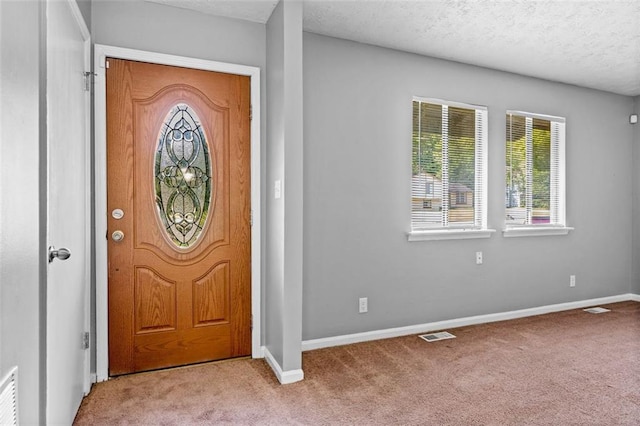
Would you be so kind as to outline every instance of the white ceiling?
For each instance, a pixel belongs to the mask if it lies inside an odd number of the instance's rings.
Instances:
[[[304,0],[304,30],[311,32],[490,68],[632,96],[640,96],[640,0],[337,0]],[[266,23],[278,0],[146,0],[172,6],[199,11],[204,13]]]

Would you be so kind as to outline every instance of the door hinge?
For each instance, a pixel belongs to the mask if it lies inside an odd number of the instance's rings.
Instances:
[[[250,226],[253,226],[253,210],[251,210],[250,213]]]
[[[249,118],[251,122],[253,117],[252,110],[252,105],[250,105],[250,111]]]
[[[83,333],[82,343],[83,345],[83,349],[89,349],[90,347],[90,333],[88,332],[84,332],[86,333]]]
[[[253,315],[251,315],[250,328],[252,332],[253,330]]]
[[[94,77],[96,74],[89,71],[85,71],[84,74],[85,91],[91,91],[91,87],[94,80]]]

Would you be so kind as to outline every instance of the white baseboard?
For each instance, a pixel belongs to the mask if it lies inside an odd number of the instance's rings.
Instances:
[[[265,349],[267,349],[263,346],[259,346],[257,352],[252,352],[252,358],[255,359],[260,359],[265,357]]]
[[[278,380],[282,384],[288,384],[297,382],[303,380],[304,374],[302,369],[291,370],[287,371],[283,371],[281,367],[267,348],[263,346],[264,357],[271,368],[274,372]]]
[[[302,350],[306,351],[323,348],[350,344],[362,342],[429,332],[440,330],[520,318],[599,305],[627,301],[640,301],[640,295],[630,293],[620,295],[563,303],[492,314],[473,316],[422,324],[345,335],[302,341]]]

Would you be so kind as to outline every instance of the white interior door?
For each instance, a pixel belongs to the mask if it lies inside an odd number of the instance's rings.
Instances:
[[[81,401],[89,386],[89,351],[83,346],[83,336],[89,329],[88,316],[90,272],[90,249],[89,234],[90,214],[89,193],[90,183],[88,126],[89,104],[89,92],[85,90],[84,72],[89,69],[89,33],[74,0],[47,0],[47,96],[48,172],[48,244],[56,248],[58,256],[49,263],[47,281],[46,408],[47,424],[71,424]],[[70,252],[70,257],[64,260],[63,248]]]

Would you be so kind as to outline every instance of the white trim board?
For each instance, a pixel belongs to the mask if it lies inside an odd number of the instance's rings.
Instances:
[[[267,348],[263,346],[262,350],[264,354],[264,358],[275,374],[280,384],[289,384],[304,380],[304,373],[302,369],[291,370],[287,371],[283,371],[279,364]]]
[[[107,282],[108,278],[107,259],[107,242],[105,238],[107,231],[107,206],[106,199],[107,189],[106,166],[106,99],[105,58],[109,57],[197,69],[250,76],[252,114],[251,129],[251,199],[252,217],[251,240],[251,298],[253,323],[252,336],[252,358],[263,358],[261,342],[261,223],[262,225],[260,196],[261,174],[261,142],[260,125],[261,121],[260,100],[260,71],[258,67],[233,64],[97,44],[94,47],[95,95],[95,124],[94,128],[95,142],[95,230],[96,252],[96,381],[108,380],[108,301]]]
[[[91,34],[77,3],[75,0],[67,0],[68,7],[69,6],[84,40],[84,72],[91,72]],[[91,330],[91,312],[90,293],[91,273],[90,268],[86,268],[84,279],[86,283],[85,289],[84,328],[87,333]],[[94,383],[93,376],[90,371],[91,357],[90,351],[85,351],[83,392],[86,396],[89,393],[92,383]],[[86,91],[84,95],[84,105],[87,112],[85,114],[85,141],[91,141],[91,118],[90,114],[91,106],[91,95],[90,91]],[[91,259],[90,252],[92,236],[91,229],[91,222],[85,224],[85,241],[87,253],[87,259]],[[91,217],[91,195],[92,189],[90,184],[87,184],[85,190],[85,202],[86,218]],[[86,149],[85,158],[85,182],[91,182],[91,156],[90,149]]]
[[[499,313],[474,316],[401,327],[331,337],[308,340],[302,342],[302,351],[306,351],[369,341],[403,336],[430,332],[440,330],[514,319],[593,306],[626,301],[640,301],[640,295],[628,293],[619,295],[543,306]]]

